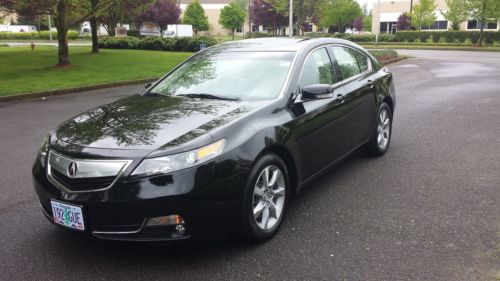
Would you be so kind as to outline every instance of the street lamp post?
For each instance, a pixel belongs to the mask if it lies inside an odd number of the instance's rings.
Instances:
[[[290,0],[289,13],[289,37],[293,37],[294,30],[293,29],[293,0]]]

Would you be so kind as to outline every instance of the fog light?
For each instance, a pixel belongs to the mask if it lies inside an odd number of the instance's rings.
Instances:
[[[159,217],[149,218],[146,224],[146,226],[163,226],[176,225],[180,225],[184,223],[184,221],[182,217],[178,215],[168,215],[170,216],[165,216]]]
[[[178,234],[183,235],[184,235],[185,231],[185,227],[183,225],[179,224],[175,227],[175,228]]]

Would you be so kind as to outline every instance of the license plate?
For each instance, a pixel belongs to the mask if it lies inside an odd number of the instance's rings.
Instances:
[[[74,205],[65,204],[60,202],[55,201],[51,201],[52,210],[54,223],[58,224],[74,229],[81,230],[81,231],[85,230],[82,208]]]

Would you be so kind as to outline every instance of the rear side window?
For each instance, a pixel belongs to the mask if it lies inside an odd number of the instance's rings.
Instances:
[[[337,81],[334,80],[334,71],[332,63],[327,51],[324,47],[311,53],[307,58],[304,64],[299,84],[301,88],[303,88],[311,85],[324,84],[333,84]]]
[[[332,46],[331,49],[339,66],[340,75],[342,80],[344,80],[354,76],[360,74],[362,71],[359,65],[358,66],[358,61],[354,53],[356,53],[350,49],[345,47],[336,46]],[[367,62],[365,62],[366,66],[367,69]]]
[[[355,51],[353,51],[354,54],[357,60],[361,72],[367,71],[369,69],[368,62],[368,58],[364,55],[359,52]]]

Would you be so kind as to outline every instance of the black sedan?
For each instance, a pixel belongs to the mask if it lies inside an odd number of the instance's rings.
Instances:
[[[274,236],[283,220],[291,197],[313,179],[358,149],[372,156],[382,156],[390,145],[392,119],[395,106],[395,93],[392,74],[362,48],[348,41],[332,39],[272,39],[247,40],[223,44],[200,51],[151,86],[143,93],[92,109],[65,122],[50,132],[42,144],[33,167],[34,185],[44,215],[53,223],[64,228],[88,233],[103,239],[141,241],[168,241],[229,235],[238,232],[251,241],[262,241]]]

